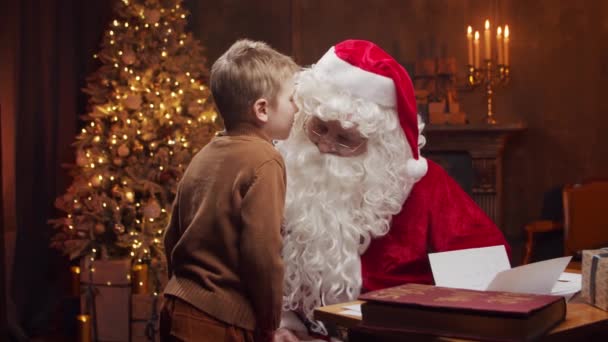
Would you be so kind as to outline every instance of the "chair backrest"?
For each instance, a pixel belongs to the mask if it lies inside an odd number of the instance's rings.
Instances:
[[[563,192],[564,214],[564,255],[572,255],[584,249],[592,249],[602,247],[608,247],[608,179],[590,181],[580,184],[568,185],[564,187]]]

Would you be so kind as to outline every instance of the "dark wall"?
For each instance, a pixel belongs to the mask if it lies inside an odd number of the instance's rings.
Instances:
[[[278,50],[284,53],[291,54],[292,23],[291,16],[292,0],[255,0],[251,1],[237,0],[218,0],[212,1],[184,0],[185,6],[191,11],[190,27],[195,36],[203,41],[203,45],[207,48],[208,68],[236,39],[245,38],[265,41]]]
[[[496,118],[502,122],[524,121],[528,127],[526,132],[510,139],[505,152],[505,206],[504,231],[514,240],[521,238],[521,229],[525,223],[539,216],[544,192],[554,186],[591,177],[608,176],[608,139],[602,132],[608,125],[608,103],[603,97],[608,88],[603,80],[608,74],[608,2],[600,0],[566,1],[544,0],[336,0],[246,1],[223,0],[210,2],[188,1],[192,12],[191,27],[207,47],[210,65],[236,38],[243,37],[266,40],[281,51],[291,54],[302,64],[312,64],[334,43],[347,38],[369,39],[379,44],[402,63],[410,63],[420,58],[454,56],[462,67],[460,78],[462,82],[466,60],[465,27],[469,24],[480,30],[486,17],[494,24],[509,24],[512,36],[511,45],[512,80],[506,87],[499,88],[496,93]],[[470,121],[480,121],[484,114],[484,97],[479,89],[473,92],[461,92],[461,99]]]

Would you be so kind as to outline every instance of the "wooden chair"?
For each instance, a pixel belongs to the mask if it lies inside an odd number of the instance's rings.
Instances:
[[[591,181],[586,183],[569,186],[564,187],[564,255],[572,255],[584,249],[592,249],[608,246],[608,179]]]
[[[563,203],[563,221],[547,220],[535,221],[525,226],[527,238],[523,264],[529,263],[533,254],[535,235],[541,233],[563,231],[564,236],[563,255],[575,255],[584,249],[591,249],[608,246],[608,180],[591,180],[581,184],[567,185],[562,189]]]
[[[536,237],[539,233],[552,233],[552,237],[545,234],[543,236],[551,240],[549,241],[539,241],[545,243],[549,242],[554,248],[563,244],[559,237],[559,232],[563,230],[563,186],[557,186],[550,189],[544,193],[542,204],[541,214],[538,220],[528,223],[524,228],[526,235],[526,242],[522,264],[528,264],[531,260],[533,255],[538,256],[538,250],[534,253],[534,248],[537,242]],[[557,253],[550,253],[554,255]]]

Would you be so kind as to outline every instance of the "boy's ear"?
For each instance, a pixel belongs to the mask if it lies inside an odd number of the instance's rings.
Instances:
[[[265,123],[268,121],[268,102],[265,98],[261,98],[257,100],[256,100],[253,106],[254,112],[256,117],[260,122]]]

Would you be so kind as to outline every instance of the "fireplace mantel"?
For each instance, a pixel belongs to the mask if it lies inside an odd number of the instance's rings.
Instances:
[[[510,123],[504,124],[429,125],[422,132],[428,141],[421,153],[428,158],[439,163],[462,185],[464,177],[470,179],[470,188],[466,189],[475,201],[497,225],[502,226],[502,199],[503,195],[502,176],[502,158],[507,138],[526,129],[524,123]],[[470,169],[464,168],[465,172],[458,174],[450,171],[460,166],[451,164],[460,162],[448,156],[458,154],[467,156],[464,163],[470,163]]]

